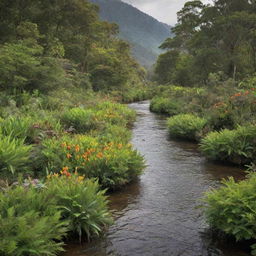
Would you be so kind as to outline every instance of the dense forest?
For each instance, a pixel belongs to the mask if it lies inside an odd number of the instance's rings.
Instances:
[[[130,87],[138,86],[142,84],[144,77],[144,72],[129,54],[130,49],[127,43],[117,38],[118,29],[117,25],[100,21],[98,17],[98,7],[86,1],[55,1],[50,3],[43,1],[1,1],[0,5],[1,18],[0,22],[1,26],[0,34],[1,52],[1,79],[0,83],[2,89],[7,89],[12,92],[25,90],[32,91],[37,89],[42,92],[49,92],[50,89],[56,89],[57,85],[72,84],[87,89],[91,87],[94,91],[122,89],[125,90]]]

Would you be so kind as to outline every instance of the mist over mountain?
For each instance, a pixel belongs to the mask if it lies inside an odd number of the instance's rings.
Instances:
[[[171,27],[169,25],[162,23],[158,21],[152,17],[142,12],[136,8],[130,5],[119,0],[90,0],[95,4],[99,5],[100,9],[100,15],[101,19],[114,23],[118,23],[120,32],[120,37],[130,43],[132,47],[132,53],[139,63],[146,67],[152,66],[155,62],[158,56],[162,51],[158,48],[167,37],[170,37],[171,32],[170,31]]]

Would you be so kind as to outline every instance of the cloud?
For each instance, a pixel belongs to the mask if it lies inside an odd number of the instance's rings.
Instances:
[[[158,20],[168,24],[173,25],[177,22],[177,17],[176,13],[180,10],[181,10],[187,0],[121,0],[127,3],[131,4],[142,11],[152,16]],[[203,2],[208,2],[211,0],[206,0]]]

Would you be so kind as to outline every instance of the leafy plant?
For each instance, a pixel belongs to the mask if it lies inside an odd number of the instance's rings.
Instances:
[[[27,117],[19,118],[21,117],[15,117],[11,116],[0,123],[0,129],[2,134],[6,136],[10,136],[13,138],[26,139],[30,132],[30,130],[32,123],[31,118]]]
[[[62,219],[68,220],[69,226],[69,231],[79,236],[80,241],[85,234],[89,240],[92,236],[99,236],[107,225],[109,225],[112,221],[107,205],[108,201],[104,191],[101,190],[97,182],[89,179],[84,179],[84,176],[80,176],[76,173],[69,173],[66,167],[64,168],[60,175],[56,174],[49,175],[46,183],[48,196],[56,199],[59,207],[62,211]]]
[[[229,178],[229,180],[223,181],[223,186],[221,188],[207,192],[204,199],[205,203],[205,215],[209,224],[213,227],[217,229],[222,231],[227,234],[235,237],[237,241],[253,239],[256,239],[256,228],[255,224],[256,220],[256,174],[253,173],[249,175],[248,179],[239,182],[235,182],[233,178]],[[254,251],[253,255],[256,255],[255,250]],[[253,249],[256,249],[254,244]]]
[[[9,187],[0,193],[0,254],[4,256],[32,256],[37,255],[54,256],[62,251],[63,242],[60,240],[66,235],[67,229],[67,223],[60,220],[61,216],[61,212],[57,208],[55,199],[53,197],[49,197],[48,195],[32,186],[19,185],[15,187]]]
[[[150,105],[150,110],[153,112],[167,114],[171,116],[179,114],[182,112],[182,106],[180,102],[171,98],[156,97],[152,99]]]
[[[255,143],[256,127],[251,125],[246,127],[241,126],[234,130],[229,130],[225,129],[221,131],[217,132],[213,132],[209,133],[206,137],[202,139],[200,148],[205,155],[211,159],[216,160],[222,160],[229,161],[234,163],[241,164],[249,163],[250,161],[254,161],[255,151]]]
[[[0,170],[2,173],[7,171],[7,173],[10,172],[13,174],[17,171],[21,171],[25,169],[28,169],[30,160],[30,155],[32,147],[24,144],[24,139],[16,139],[11,136],[13,135],[5,136],[1,134],[0,135]]]
[[[95,115],[93,111],[91,110],[80,108],[73,108],[68,110],[61,116],[61,120],[62,122],[66,127],[67,128],[73,127],[77,132],[78,133],[83,133],[96,128],[96,124]]]
[[[170,135],[174,137],[186,139],[197,140],[200,136],[200,134],[205,126],[207,122],[205,119],[196,116],[191,114],[180,114],[182,115],[177,115],[169,118],[168,121],[168,128]]]

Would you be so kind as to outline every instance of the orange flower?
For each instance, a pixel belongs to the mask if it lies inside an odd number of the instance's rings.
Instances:
[[[80,151],[80,149],[79,145],[76,145],[75,147],[75,151],[78,152]]]
[[[70,150],[71,148],[70,144],[69,146],[68,144],[67,149]]]
[[[66,142],[65,142],[61,144],[61,148],[62,146],[63,148],[67,146]]]
[[[103,157],[103,153],[101,152],[100,151],[97,155],[98,158],[102,158]]]
[[[65,166],[66,167],[63,167],[62,171],[68,171],[69,167]]]
[[[118,149],[121,149],[123,145],[122,144],[118,144]]]
[[[72,156],[71,154],[67,153],[66,156],[69,160]]]

